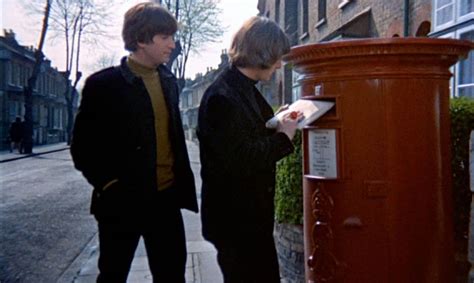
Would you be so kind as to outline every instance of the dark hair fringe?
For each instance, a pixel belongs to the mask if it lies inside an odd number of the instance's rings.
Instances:
[[[163,7],[157,4],[149,2],[138,4],[129,9],[125,14],[122,35],[124,41],[125,49],[132,52],[136,51],[139,43],[148,43],[152,42],[154,36],[158,34],[169,35],[175,34],[178,28],[177,21],[169,11]]]
[[[263,17],[256,17],[251,18],[245,22],[239,30],[234,36],[229,52],[230,62],[234,65],[240,67],[247,67],[265,69],[269,68],[290,51],[290,46],[289,39],[280,27],[275,22]]]

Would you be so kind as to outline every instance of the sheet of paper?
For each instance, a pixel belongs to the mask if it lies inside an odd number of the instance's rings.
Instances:
[[[285,115],[294,111],[299,111],[303,114],[303,118],[298,124],[298,128],[301,129],[305,126],[313,122],[324,114],[328,111],[334,106],[334,102],[318,100],[300,99],[295,102],[289,106],[289,108],[279,113],[269,120],[267,121],[266,126],[268,128],[277,128],[278,122],[282,120]]]

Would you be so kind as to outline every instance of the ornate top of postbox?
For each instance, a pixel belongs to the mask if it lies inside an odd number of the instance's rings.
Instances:
[[[292,48],[290,53],[282,59],[288,63],[292,63],[296,71],[303,73],[309,70],[314,71],[314,68],[334,67],[339,64],[348,67],[347,63],[358,65],[362,64],[367,65],[378,65],[376,62],[380,64],[397,64],[401,61],[411,61],[415,63],[418,60],[423,60],[423,64],[431,62],[443,65],[444,67],[453,65],[460,59],[466,58],[470,50],[474,48],[474,43],[464,40],[429,38],[377,38],[373,39],[350,40],[327,42],[296,46]]]

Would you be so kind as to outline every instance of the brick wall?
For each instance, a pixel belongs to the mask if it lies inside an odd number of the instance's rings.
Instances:
[[[392,37],[395,33],[403,37],[404,31],[404,0],[352,0],[342,7],[341,4],[345,0],[327,0],[326,18],[326,22],[318,26],[318,0],[308,0],[309,17],[308,29],[309,37],[303,39],[299,39],[302,33],[302,22],[301,18],[302,0],[280,0],[280,8],[279,25],[286,30],[289,26],[291,30],[290,35],[296,34],[298,39],[298,44],[302,44],[312,42],[318,42],[337,32],[340,28],[353,20],[365,12],[370,13],[370,37]],[[424,21],[431,21],[431,14],[432,0],[409,0],[409,35],[415,35],[419,25]],[[272,20],[275,20],[276,5],[278,0],[259,0],[260,15],[264,16],[269,15]],[[293,23],[297,23],[297,27],[293,28]]]
[[[300,42],[302,43],[311,42],[317,42],[329,37],[341,27],[348,23],[362,13],[369,11],[370,15],[370,33],[371,37],[392,37],[395,33],[403,37],[404,23],[404,0],[352,0],[347,5],[340,7],[341,1],[332,0],[327,1],[326,22],[316,28],[318,21],[318,0],[309,0],[309,32],[310,36],[308,40]],[[431,21],[431,0],[410,0],[409,34],[414,35],[419,25],[423,21]]]

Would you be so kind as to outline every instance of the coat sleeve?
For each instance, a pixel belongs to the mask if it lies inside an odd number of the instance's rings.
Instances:
[[[225,95],[214,94],[209,96],[204,102],[203,110],[199,117],[200,121],[199,129],[202,140],[205,143],[206,153],[213,155],[212,162],[214,164],[213,171],[218,171],[225,174],[236,175],[243,177],[247,177],[254,176],[256,172],[266,171],[273,167],[276,162],[293,151],[293,145],[288,137],[283,133],[279,133],[275,132],[271,135],[255,135],[252,126],[242,121],[243,107]]]
[[[103,144],[106,139],[105,135],[106,123],[106,111],[105,102],[103,96],[104,94],[98,84],[89,79],[86,83],[82,92],[82,99],[74,124],[72,140],[70,149],[75,168],[82,172],[87,181],[95,188],[101,188],[111,181],[117,178],[115,174],[107,153],[107,147]]]

